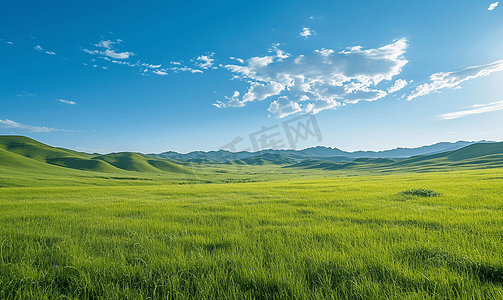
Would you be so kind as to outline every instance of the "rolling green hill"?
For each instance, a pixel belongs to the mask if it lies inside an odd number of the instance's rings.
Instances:
[[[73,169],[101,172],[113,173],[118,171],[118,168],[115,167],[107,163],[107,162],[95,159],[90,159],[75,157],[61,157],[59,158],[54,158],[46,159],[47,163]]]
[[[161,170],[156,168],[148,163],[146,158],[137,153],[124,152],[120,153],[115,153],[104,155],[96,156],[92,159],[104,161],[117,168],[128,171],[145,172],[161,172]]]
[[[47,162],[48,159],[52,159],[56,158],[67,157],[90,158],[91,156],[90,154],[82,153],[70,150],[59,148],[49,146],[34,140],[27,137],[19,136],[0,136],[0,149],[3,149],[9,152],[15,153],[38,161]]]
[[[183,162],[157,156],[128,152],[114,153],[102,155],[85,153],[49,146],[29,138],[20,136],[0,136],[0,186],[32,186],[80,184],[106,185],[115,180],[117,184],[129,183],[133,184],[142,183],[156,184],[170,182],[188,183],[201,182],[227,182],[262,181],[277,178],[278,174],[292,174],[288,178],[303,176],[332,176],[338,172],[342,174],[360,174],[368,172],[419,172],[448,171],[458,169],[475,169],[503,167],[503,143],[487,143],[473,144],[457,150],[429,155],[424,155],[403,159],[375,158],[358,158],[351,161],[335,161],[315,159],[298,160],[278,153],[265,153],[252,157],[219,163],[202,158],[189,159]],[[285,168],[290,168],[291,172],[285,172]]]
[[[21,186],[30,185],[33,178],[40,177],[37,181],[48,181],[42,177],[55,179],[60,183],[67,180],[65,178],[108,178],[111,174],[114,179],[121,179],[123,175],[130,179],[138,179],[141,174],[148,176],[155,174],[193,174],[193,171],[183,166],[178,165],[171,159],[151,158],[135,153],[126,152],[103,155],[95,155],[49,146],[29,138],[21,136],[0,136],[0,175],[4,182],[9,182],[15,186]],[[18,175],[22,177],[18,179],[14,178]],[[138,174],[131,176],[133,172]]]

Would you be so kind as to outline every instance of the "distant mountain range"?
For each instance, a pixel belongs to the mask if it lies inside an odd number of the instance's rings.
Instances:
[[[459,141],[454,143],[446,142],[442,142],[427,146],[423,146],[418,148],[397,148],[392,150],[378,151],[364,151],[348,152],[335,148],[320,146],[309,148],[302,150],[273,150],[269,149],[256,152],[249,152],[245,151],[239,152],[232,152],[224,150],[203,152],[205,151],[196,151],[184,154],[171,151],[158,154],[153,154],[159,157],[173,159],[182,161],[204,163],[219,163],[233,161],[241,161],[261,156],[265,154],[276,154],[297,162],[305,160],[321,160],[335,162],[349,162],[359,158],[385,158],[402,159],[420,155],[426,155],[452,151],[474,144],[481,143],[494,143],[483,140],[477,142]]]
[[[231,152],[222,150],[205,152],[199,151],[183,154],[172,152],[157,154],[146,154],[127,152],[104,154],[91,154],[53,147],[23,136],[0,136],[0,172],[8,176],[21,172],[40,174],[60,174],[64,170],[80,176],[78,172],[95,172],[122,175],[141,173],[156,176],[168,174],[177,178],[194,173],[194,167],[205,172],[223,174],[236,168],[225,168],[226,165],[256,166],[269,165],[276,165],[282,168],[286,168],[329,170],[346,170],[358,172],[393,172],[397,171],[424,172],[455,169],[459,167],[468,168],[503,168],[503,142],[489,142],[485,141],[473,142],[439,143],[434,145],[415,148],[400,148],[384,151],[368,151],[346,152],[336,148],[316,147],[297,151],[293,150],[266,150],[255,152]]]

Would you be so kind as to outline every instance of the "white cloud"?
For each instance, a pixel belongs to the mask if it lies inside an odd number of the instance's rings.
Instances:
[[[304,29],[303,27],[303,31],[299,34],[302,36],[307,38],[308,36],[312,35],[310,28],[305,27]]]
[[[109,49],[113,49],[113,46],[112,45],[116,43],[109,40],[103,40],[98,43],[99,44],[94,44],[95,46],[104,48]]]
[[[278,61],[281,62],[285,59],[289,57],[290,57],[291,54],[287,53],[282,50],[278,48],[281,45],[278,43],[274,43],[276,44],[273,44],[271,49],[269,49],[269,52],[275,52],[276,54],[276,58],[278,58]]]
[[[76,103],[72,101],[62,100],[64,99],[59,99],[56,101],[60,101],[59,102],[71,105],[75,105]]]
[[[498,101],[500,102],[495,102],[487,104],[478,104],[471,106],[474,107],[479,107],[475,109],[474,109],[456,112],[444,114],[440,116],[445,119],[453,119],[462,117],[474,114],[478,114],[492,111],[501,110],[503,109],[503,101]]]
[[[201,70],[193,69],[186,66],[182,66],[184,67],[173,67],[169,69],[173,71],[176,73],[178,73],[178,71],[183,71],[181,72],[189,71],[194,74],[195,73],[203,73],[203,71]]]
[[[399,80],[396,80],[394,85],[393,86],[388,88],[387,91],[390,94],[400,90],[404,88],[408,84],[406,80],[401,79],[397,79]]]
[[[112,50],[108,50],[108,49],[105,51],[98,52],[98,54],[103,55],[116,59],[126,59],[132,56],[137,55],[131,52],[124,52],[118,53]]]
[[[45,52],[47,54],[51,55],[55,55],[56,53],[49,51],[44,50],[40,45],[36,45],[38,46],[34,47],[34,49],[40,52]]]
[[[211,104],[219,108],[224,108],[226,107],[225,103],[222,102],[218,100],[216,100],[216,103],[213,103]]]
[[[210,58],[215,54],[213,53],[209,54],[211,55],[202,55],[198,57],[197,56],[197,61],[200,61],[195,64],[195,65],[201,68],[206,69],[207,69],[213,66],[213,63],[214,59]]]
[[[8,128],[17,129],[25,131],[41,133],[45,132],[64,131],[69,131],[67,130],[63,130],[51,128],[35,126],[26,125],[18,123],[14,121],[7,119],[5,120],[0,120],[0,128]]]
[[[5,42],[8,44],[14,45],[13,44],[15,43],[8,41]]]
[[[241,63],[244,64],[244,60],[239,58],[231,57],[229,58],[235,60],[236,60]]]
[[[23,92],[22,94],[17,94],[18,97],[28,97],[35,96],[37,95],[32,93],[28,93],[24,91]]]
[[[383,90],[376,88],[377,84],[383,81],[391,81],[394,76],[400,74],[403,66],[408,62],[402,56],[407,46],[406,39],[400,39],[391,44],[375,49],[362,50],[360,46],[352,47],[338,53],[330,49],[315,50],[311,55],[300,55],[293,59],[287,60],[290,55],[278,49],[276,44],[272,46],[276,56],[251,57],[244,65],[225,65],[224,67],[232,72],[235,78],[245,79],[250,84],[246,93],[241,97],[239,92],[235,92],[232,98],[227,98],[226,102],[217,101],[216,106],[221,108],[231,106],[241,107],[250,102],[263,100],[273,96],[281,96],[281,100],[278,98],[273,100],[269,111],[280,117],[301,111],[315,113],[325,109],[332,109],[347,103],[357,103],[361,101],[374,101],[402,88],[408,83],[404,80],[396,80],[394,85]]]
[[[254,82],[251,83],[247,93],[243,97],[243,103],[258,100],[263,100],[271,96],[278,95],[286,87],[274,81],[273,81],[265,85],[260,83]]]
[[[167,73],[163,71],[159,70],[157,70],[153,71],[154,74],[161,75],[167,75]]]
[[[423,96],[428,94],[441,92],[442,89],[447,88],[451,88],[456,89],[460,88],[459,84],[465,81],[475,78],[485,76],[498,71],[503,71],[503,59],[490,64],[480,66],[470,67],[459,71],[451,72],[444,72],[436,73],[430,76],[431,83],[425,83],[419,86],[407,96],[407,102],[417,97]]]
[[[144,63],[143,63],[140,65],[150,68],[160,68],[161,66],[161,64],[157,65],[150,64]]]
[[[245,105],[244,102],[239,100],[240,93],[238,91],[234,91],[234,92],[233,96],[229,98],[230,97],[225,96],[225,97],[228,101],[229,102],[225,103],[221,101],[215,101],[218,103],[212,104],[220,108],[223,108],[231,106],[232,107],[241,107]]]
[[[301,112],[302,110],[300,106],[297,102],[289,100],[288,98],[283,96],[273,101],[268,109],[271,113],[275,114],[278,118],[282,118],[295,113]]]
[[[131,52],[117,52],[115,48],[112,46],[115,44],[120,43],[121,40],[116,40],[119,42],[113,42],[109,40],[103,40],[98,43],[93,45],[95,46],[103,49],[105,51],[95,50],[82,49],[83,52],[94,55],[102,55],[110,57],[116,59],[127,59],[131,56],[137,55],[135,53]]]
[[[488,9],[490,11],[491,11],[497,7],[499,3],[500,2],[496,2],[491,4],[490,5]]]

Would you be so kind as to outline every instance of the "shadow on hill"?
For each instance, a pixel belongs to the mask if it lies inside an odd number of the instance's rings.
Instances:
[[[119,171],[118,169],[109,164],[105,162],[100,160],[90,159],[85,159],[73,157],[65,157],[61,158],[51,158],[46,160],[47,163],[68,168],[76,169],[81,170],[87,171],[104,172],[111,173]]]

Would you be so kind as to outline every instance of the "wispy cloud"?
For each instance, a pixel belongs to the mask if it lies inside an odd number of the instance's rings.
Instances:
[[[32,93],[28,93],[24,91],[23,92],[22,94],[17,94],[18,97],[30,97],[35,96],[37,95]]]
[[[117,44],[122,40],[117,40],[117,42],[113,42],[109,40],[101,40],[98,44],[92,44],[100,49],[91,50],[87,49],[82,49],[83,52],[94,55],[102,55],[116,59],[127,59],[132,56],[137,55],[135,54],[136,53],[124,51],[126,52],[118,52],[118,50],[114,48],[113,44]]]
[[[316,50],[311,55],[301,55],[289,60],[290,54],[278,50],[273,56],[253,57],[247,60],[244,65],[225,65],[235,76],[249,82],[248,90],[242,95],[237,91],[226,101],[218,101],[214,105],[221,108],[230,106],[239,107],[245,106],[249,102],[264,100],[274,96],[279,96],[270,104],[269,111],[281,118],[297,112],[314,113],[327,109],[335,108],[346,103],[357,103],[361,101],[374,101],[402,88],[406,85],[406,80],[397,80],[389,89],[378,89],[377,85],[382,81],[390,82],[393,77],[401,72],[402,68],[408,61],[402,56],[407,46],[407,39],[400,39],[391,44],[386,45],[376,49],[363,50],[361,46],[352,47],[337,53],[333,50],[327,49]]]
[[[75,105],[77,104],[73,101],[71,101],[60,99],[56,100],[59,101],[59,102],[71,105]]]
[[[95,50],[93,51],[86,49],[81,50],[89,54],[98,55],[102,55],[110,57],[116,59],[126,59],[130,57],[131,56],[135,55],[134,53],[130,52],[115,52],[115,50],[110,50],[108,49],[104,51]]]
[[[8,41],[6,41],[2,39],[0,39],[0,41],[3,41],[8,44],[12,45],[15,43]]]
[[[45,127],[34,126],[22,124],[16,122],[8,119],[4,120],[0,120],[0,128],[5,128],[14,129],[31,132],[40,133],[52,132],[56,131],[60,131],[73,132],[73,130],[67,130],[57,129]]]
[[[442,89],[448,88],[455,89],[460,88],[459,84],[465,81],[479,77],[486,76],[494,72],[503,71],[503,59],[486,65],[471,67],[459,71],[451,72],[444,72],[436,73],[430,76],[431,83],[425,83],[419,86],[407,96],[407,102],[417,97],[423,96],[428,94],[441,92]]]
[[[95,46],[108,49],[113,49],[113,44],[116,44],[116,42],[113,42],[109,40],[103,40],[98,43],[99,44],[94,44]]]
[[[38,45],[35,47],[33,48],[38,51],[43,53],[45,52],[47,54],[52,55],[56,55],[56,53],[51,51],[47,51],[43,49],[40,45]]]
[[[500,102],[495,102],[487,104],[477,104],[472,106],[474,109],[456,112],[444,114],[440,116],[445,119],[453,119],[471,115],[474,114],[478,114],[493,111],[502,110],[503,108],[503,101],[498,101]]]
[[[154,70],[153,73],[159,75],[167,75],[167,73],[163,71],[159,70]]]
[[[244,60],[240,58],[230,57],[228,58],[235,60],[236,60],[241,63],[243,64],[244,62]]]
[[[161,64],[157,65],[143,63],[140,65],[150,68],[160,68],[161,66]]]
[[[404,88],[408,84],[406,80],[401,79],[397,79],[399,80],[396,80],[394,85],[388,88],[387,91],[390,95],[391,94]]]
[[[203,73],[203,71],[201,70],[191,68],[186,66],[181,66],[183,67],[174,67],[170,68],[174,73],[178,73],[179,71],[184,72],[190,72],[194,74],[195,73]]]
[[[490,5],[488,9],[490,11],[494,10],[497,6],[498,6],[499,2],[497,2],[490,4]]]

